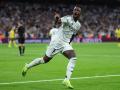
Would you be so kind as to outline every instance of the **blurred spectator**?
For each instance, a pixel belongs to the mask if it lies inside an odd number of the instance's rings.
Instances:
[[[23,20],[25,24],[26,32],[26,37],[30,39],[31,38],[35,39],[38,38],[49,38],[49,31],[52,26],[53,15],[53,11],[54,9],[59,10],[60,14],[61,12],[61,16],[64,15],[69,14],[72,9],[75,6],[71,5],[57,4],[58,5],[44,4],[31,3],[13,2],[8,2],[4,4],[5,5],[0,4],[1,9],[0,10],[0,30],[2,33],[6,33],[6,31],[10,30],[10,29],[14,23],[15,25],[19,20]],[[120,24],[120,16],[119,11],[120,13],[120,7],[115,7],[111,8],[106,6],[97,6],[91,5],[85,6],[87,5],[81,5],[82,11],[80,20],[82,24],[82,25],[81,29],[83,34],[82,35],[87,38],[90,37],[98,37],[100,38],[105,37],[109,38],[111,37],[115,37],[114,34],[115,29],[118,24]]]

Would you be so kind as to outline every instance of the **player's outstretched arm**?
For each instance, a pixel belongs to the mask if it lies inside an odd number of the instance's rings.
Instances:
[[[60,14],[56,13],[58,14],[55,14],[54,19],[55,17],[55,23],[53,24],[57,25],[59,24],[60,26],[61,23],[61,19]]]

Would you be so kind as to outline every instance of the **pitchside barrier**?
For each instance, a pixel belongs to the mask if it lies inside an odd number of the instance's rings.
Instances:
[[[100,39],[102,38],[76,38],[72,41],[74,42],[81,43],[79,42],[86,43],[95,43],[108,42],[116,42],[119,41],[115,38],[109,38],[111,39],[104,38]],[[39,38],[41,39],[27,39],[26,38],[25,43],[49,43],[50,41],[49,37],[48,39],[42,38],[43,39]],[[0,39],[0,43],[8,43],[8,38],[3,38],[5,39]],[[16,41],[17,43],[17,38]]]

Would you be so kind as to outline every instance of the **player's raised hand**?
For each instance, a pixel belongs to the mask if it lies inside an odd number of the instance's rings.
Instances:
[[[60,14],[56,13],[54,17],[56,21],[57,19],[57,22],[60,18]]]
[[[54,17],[55,19],[55,24],[61,25],[61,18],[59,13],[55,13]]]

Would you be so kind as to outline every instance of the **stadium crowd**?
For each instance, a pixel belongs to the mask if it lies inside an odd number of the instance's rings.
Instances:
[[[1,3],[0,6],[0,37],[8,36],[7,32],[9,31],[12,26],[12,25],[16,25],[16,23],[22,20],[23,20],[26,30],[26,37],[35,39],[38,38],[49,38],[49,31],[52,26],[53,16],[53,10],[56,9],[60,11],[61,16],[66,15],[71,13],[69,12],[73,9],[74,5],[56,4],[58,5],[52,4],[47,4],[33,3],[29,3],[15,2],[13,3],[10,2],[6,3]],[[120,25],[120,7],[111,7],[103,6],[85,5],[81,5],[82,10],[81,15],[80,21],[82,25],[81,29],[82,35],[82,37],[98,37],[100,38],[105,36],[106,37],[112,37],[116,36],[114,34],[115,29]]]

